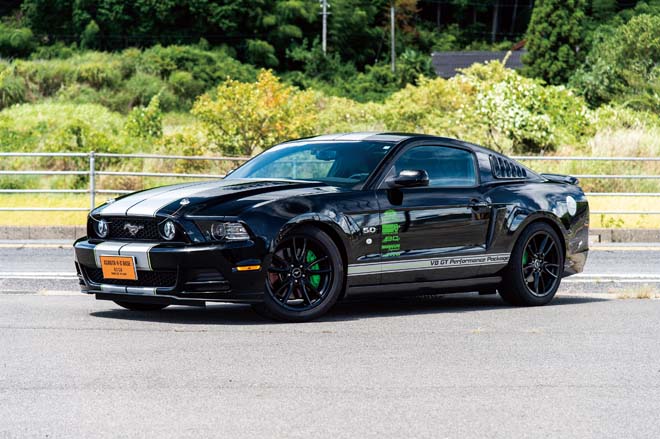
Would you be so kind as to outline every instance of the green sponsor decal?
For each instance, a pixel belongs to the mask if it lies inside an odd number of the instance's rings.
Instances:
[[[396,221],[397,219],[397,212],[394,210],[391,209],[386,211],[383,214],[383,221],[385,222]]]
[[[383,224],[382,229],[382,234],[387,235],[395,235],[399,233],[399,228],[400,228],[399,224]]]
[[[386,244],[381,247],[383,250],[392,251],[396,251],[400,250],[400,244]]]
[[[382,257],[387,258],[397,257],[402,254],[401,249],[399,233],[400,229],[400,224],[398,224],[398,214],[395,210],[391,209],[384,212],[382,216],[382,226],[381,233],[383,236],[381,248],[383,254]]]

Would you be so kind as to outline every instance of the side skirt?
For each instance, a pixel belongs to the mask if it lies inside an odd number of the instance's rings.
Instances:
[[[356,297],[373,296],[396,293],[396,295],[409,296],[445,293],[452,293],[478,291],[494,287],[502,282],[502,277],[498,276],[491,277],[423,282],[377,285],[357,286],[349,287],[346,294],[346,299]]]

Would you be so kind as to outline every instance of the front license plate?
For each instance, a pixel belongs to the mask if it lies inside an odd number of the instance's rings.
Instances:
[[[137,280],[137,274],[134,257],[124,256],[100,256],[100,259],[103,276],[106,279]]]

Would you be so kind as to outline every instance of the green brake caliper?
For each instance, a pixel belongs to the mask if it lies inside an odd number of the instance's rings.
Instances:
[[[320,275],[316,274],[309,277],[310,284],[316,289],[319,287],[321,279]],[[306,262],[312,262],[316,260],[317,259],[315,254],[310,250],[308,250],[306,256]],[[320,265],[316,264],[312,266],[309,268],[312,270],[318,270]]]
[[[523,255],[522,262],[522,264],[523,266],[527,265],[528,255],[527,250],[526,249]]]

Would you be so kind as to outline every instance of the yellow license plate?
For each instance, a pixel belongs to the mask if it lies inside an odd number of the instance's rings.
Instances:
[[[103,276],[106,279],[137,280],[137,274],[134,257],[122,256],[100,256],[100,259]]]

